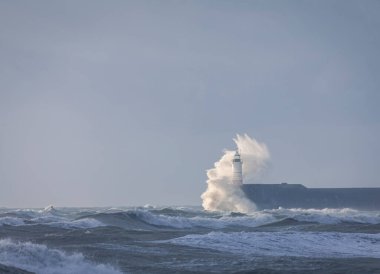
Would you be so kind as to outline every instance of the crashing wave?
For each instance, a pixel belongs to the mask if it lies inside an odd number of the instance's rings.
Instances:
[[[250,200],[246,196],[239,186],[232,184],[232,162],[235,152],[233,151],[226,150],[220,160],[214,164],[214,168],[207,171],[207,190],[201,195],[203,209],[211,211],[224,211],[248,213],[256,210],[256,205]],[[264,170],[270,157],[269,152],[265,144],[256,141],[245,134],[246,135],[238,135],[234,140],[243,160],[243,169],[242,171],[244,179],[252,180],[258,177]]]
[[[96,264],[90,261],[86,260],[84,256],[80,253],[68,254],[57,249],[51,249],[44,245],[29,243],[31,242],[15,242],[8,239],[2,239],[0,242],[0,263],[6,265],[41,274],[49,274],[53,273],[58,274],[80,273],[109,274],[121,274],[120,271],[111,266],[102,264]]]

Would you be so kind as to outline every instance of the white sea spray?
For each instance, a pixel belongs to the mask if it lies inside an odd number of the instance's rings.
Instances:
[[[219,161],[214,164],[214,168],[207,171],[207,190],[201,195],[203,208],[212,211],[230,211],[247,213],[255,210],[256,208],[255,204],[247,198],[239,186],[231,185],[232,175],[232,160],[235,152],[230,150],[225,150],[224,154]],[[266,167],[270,156],[269,152],[265,144],[259,142],[245,134],[243,135],[238,135],[234,140],[239,151],[243,162],[243,180],[254,180],[259,176]]]

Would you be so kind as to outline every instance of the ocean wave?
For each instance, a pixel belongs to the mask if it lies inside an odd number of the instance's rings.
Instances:
[[[349,233],[327,232],[234,232],[230,233],[218,232],[212,232],[204,235],[192,234],[182,237],[158,242],[165,243],[210,249],[224,252],[228,252],[244,256],[284,256],[307,257],[318,257],[322,258],[329,257],[361,257],[380,258],[380,234]]]
[[[380,213],[377,211],[360,211],[348,208],[338,209],[332,209],[328,208],[324,209],[281,209],[269,210],[263,210],[269,214],[272,214],[278,218],[291,218],[303,222],[314,222],[322,224],[337,224],[346,222],[351,223],[374,224],[380,224]]]
[[[83,229],[93,228],[98,227],[105,226],[107,225],[95,219],[89,218],[84,218],[82,219],[74,220],[70,221],[64,220],[66,221],[62,221],[56,222],[46,223],[47,225],[61,228],[70,229],[74,228]]]
[[[172,208],[149,209],[141,208],[133,208],[135,209],[120,210],[117,212],[105,212],[84,216],[98,220],[108,225],[117,226],[129,229],[149,229],[166,228],[185,229],[198,228],[221,229],[229,227],[256,227],[278,222],[283,220],[290,219],[300,222],[308,222],[324,224],[337,224],[345,222],[353,223],[376,224],[380,223],[380,212],[357,211],[352,209],[324,209],[320,210],[314,209],[283,209],[256,211],[249,214],[239,214],[228,212],[209,212],[201,210]]]
[[[193,217],[189,218],[183,217],[178,217],[162,215],[144,214],[143,219],[148,222],[157,225],[168,226],[178,228],[184,228],[201,227],[215,229],[222,229],[228,227],[238,226],[249,227],[256,227],[261,225],[271,223],[277,220],[272,215],[258,212],[253,216],[247,216],[243,215],[235,216],[228,215],[224,216],[210,217]]]
[[[4,210],[0,215],[3,216],[11,216],[20,218],[25,219],[29,219],[34,218],[40,216],[40,212],[39,214],[38,210],[24,209],[23,209],[18,209],[14,210]]]
[[[62,222],[67,221],[67,218],[59,216],[52,215],[54,214],[46,213],[48,214],[42,214],[36,217],[30,219],[29,221],[35,223],[41,224],[45,224],[57,222]]]
[[[276,221],[276,218],[270,214],[257,212],[254,216],[247,216],[243,214],[240,214],[236,216],[228,214],[229,215],[212,215],[206,216],[202,213],[204,215],[194,217],[176,216],[172,212],[168,215],[141,209],[136,209],[113,213],[103,213],[86,216],[89,218],[93,218],[102,222],[108,225],[118,226],[131,229],[135,228],[140,229],[151,229],[165,227],[180,229],[188,229],[198,227],[202,228],[219,229],[236,226],[255,227]]]
[[[13,225],[45,225],[63,228],[67,229],[74,228],[84,229],[98,227],[106,225],[97,220],[89,218],[84,218],[76,219],[72,216],[66,212],[60,211],[51,206],[49,206],[42,210],[33,210],[29,209],[15,210],[5,212],[0,215],[0,227],[2,224]],[[77,211],[74,212],[77,214]]]
[[[109,274],[118,274],[122,272],[109,265],[100,264],[96,264],[84,258],[83,254],[79,253],[68,254],[57,249],[51,249],[44,245],[29,243],[31,242],[15,242],[8,239],[2,239],[0,242],[0,263],[5,265],[19,268],[25,270],[35,272],[41,274],[49,274],[53,273],[57,274],[80,273]]]
[[[24,223],[23,219],[16,217],[4,216],[6,217],[0,217],[0,226],[4,225],[19,226],[24,224]]]
[[[14,211],[6,212],[0,215],[0,226],[4,225],[19,226],[26,225],[24,226],[33,225],[44,225],[51,226],[68,229],[72,228],[85,229],[104,226],[106,225],[101,222],[91,218],[85,218],[73,219],[68,216],[59,216],[55,215],[52,210],[46,211],[27,211],[23,210],[21,211]]]
[[[38,224],[70,229],[84,229],[105,226],[115,226],[127,229],[140,230],[151,230],[164,228],[183,229],[199,228],[214,229],[222,229],[230,227],[256,227],[290,219],[300,222],[306,222],[324,224],[355,223],[366,224],[380,224],[380,211],[360,211],[346,208],[342,209],[278,209],[257,211],[246,214],[226,212],[210,212],[194,208],[178,207],[160,207],[118,208],[86,209],[57,209],[49,207],[44,210],[18,210],[8,211],[0,214],[0,227],[2,224],[15,225],[34,225]]]

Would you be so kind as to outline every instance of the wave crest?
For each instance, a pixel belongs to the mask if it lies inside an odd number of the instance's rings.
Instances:
[[[111,266],[102,264],[96,264],[85,259],[82,253],[78,253],[68,254],[57,249],[51,249],[44,245],[29,243],[31,242],[14,242],[9,239],[2,239],[0,242],[0,263],[10,266],[16,267],[25,270],[43,274],[48,274],[52,273],[61,274],[75,273],[114,274],[121,274],[120,271]]]

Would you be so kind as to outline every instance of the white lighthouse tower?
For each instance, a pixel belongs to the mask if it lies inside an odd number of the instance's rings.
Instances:
[[[238,150],[236,150],[232,163],[232,184],[235,185],[240,186],[243,184],[242,167],[242,161],[239,154]]]

